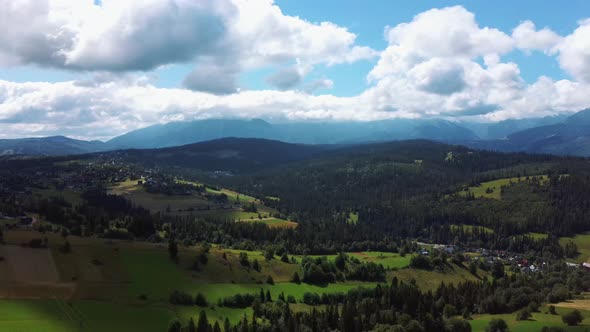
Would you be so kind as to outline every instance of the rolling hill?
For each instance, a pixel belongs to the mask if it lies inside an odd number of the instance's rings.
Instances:
[[[169,148],[134,150],[124,150],[101,154],[103,156],[121,158],[127,162],[140,164],[153,167],[175,167],[201,170],[206,171],[220,171],[234,173],[248,172],[270,167],[285,163],[306,159],[316,156],[327,150],[337,148],[333,146],[319,146],[294,144],[255,138],[225,138],[221,139]]]
[[[14,139],[4,139],[0,140],[0,155],[44,155],[48,156],[63,155],[82,154],[92,152],[109,150],[109,146],[105,143],[100,141],[91,141],[77,140],[61,136],[52,136],[54,137]]]

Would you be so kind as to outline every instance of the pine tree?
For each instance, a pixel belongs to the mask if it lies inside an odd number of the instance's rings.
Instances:
[[[199,317],[197,329],[197,332],[208,332],[209,330],[209,325],[208,320],[206,314],[204,310],[201,310]]]
[[[187,332],[196,332],[196,327],[193,319],[192,316],[189,320],[187,328]]]
[[[231,324],[228,318],[226,317],[224,321],[223,330],[225,332],[230,332],[232,329]]]
[[[175,321],[169,326],[168,331],[169,332],[181,332],[181,326],[180,322],[176,321]]]

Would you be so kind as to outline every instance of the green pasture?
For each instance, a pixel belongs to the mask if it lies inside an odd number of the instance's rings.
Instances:
[[[137,331],[158,332],[165,331],[170,321],[176,317],[169,306],[148,306],[128,305],[106,302],[82,301],[67,302],[62,300],[47,299],[45,300],[0,300],[0,331],[9,331],[77,332],[81,331],[98,332],[107,331],[118,332]]]
[[[564,237],[560,238],[559,243],[563,246],[569,241],[573,241],[577,246],[579,254],[573,261],[580,263],[587,262],[590,258],[590,234],[579,234],[573,237]]]
[[[526,177],[514,177],[512,178],[505,178],[482,183],[478,186],[469,187],[467,190],[461,191],[458,193],[461,195],[466,196],[471,193],[477,198],[501,199],[501,189],[503,186],[507,186],[511,183],[516,183],[523,182],[527,181]],[[530,176],[528,181],[532,181],[532,178],[535,177],[539,180],[541,184],[546,183],[549,179],[547,175],[538,175],[536,176]]]
[[[590,321],[589,316],[590,312],[586,311],[582,311],[585,318],[581,325],[577,326],[568,326],[563,323],[561,319],[561,315],[574,309],[571,309],[556,307],[557,315],[552,315],[547,313],[547,307],[542,307],[539,312],[533,313],[531,319],[524,321],[516,321],[516,313],[496,315],[477,315],[473,317],[474,319],[470,321],[473,331],[474,332],[484,332],[489,323],[493,319],[504,319],[508,325],[511,332],[541,331],[542,327],[547,326],[549,327],[554,326],[562,327],[567,331],[586,331],[586,329],[590,328]]]

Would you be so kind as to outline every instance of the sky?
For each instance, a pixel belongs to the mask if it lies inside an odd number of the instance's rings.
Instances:
[[[369,121],[393,118],[443,118],[453,121],[487,122],[548,116],[579,111],[590,107],[590,1],[578,0],[566,1],[465,1],[427,0],[415,1],[279,0],[3,0],[0,6],[0,138],[63,135],[76,138],[104,140],[140,128],[159,123],[216,118],[260,118],[271,122],[302,121]]]

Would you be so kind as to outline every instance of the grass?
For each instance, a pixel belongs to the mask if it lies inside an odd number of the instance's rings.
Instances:
[[[81,330],[90,332],[111,331],[115,332],[136,331],[158,332],[165,331],[170,322],[175,316],[170,308],[154,306],[134,306],[112,303],[89,301],[80,301],[68,302],[49,299],[45,300],[0,300],[0,331],[33,331],[56,332],[76,332]]]
[[[226,250],[227,262],[220,257],[221,250],[217,249],[211,252],[209,261],[202,271],[190,272],[187,267],[190,263],[194,253],[184,252],[178,264],[171,261],[165,251],[149,250],[128,250],[121,250],[125,265],[129,272],[132,282],[129,288],[129,296],[135,298],[143,294],[148,296],[149,301],[166,302],[171,291],[176,289],[186,291],[196,295],[199,292],[206,296],[210,303],[215,304],[219,299],[239,293],[258,293],[260,289],[269,290],[274,298],[284,291],[285,295],[292,295],[299,299],[307,292],[327,293],[344,292],[359,286],[374,286],[375,283],[352,282],[348,283],[331,284],[325,287],[305,284],[298,285],[288,282],[294,272],[299,270],[298,265],[284,263],[274,259],[267,263],[261,253],[253,252],[248,252],[248,257],[251,261],[256,258],[262,266],[262,271],[258,272],[244,268],[239,265],[237,257],[240,251],[234,250]],[[275,285],[270,285],[263,283],[268,275],[272,276],[275,281]]]
[[[382,264],[386,268],[404,268],[408,266],[410,262],[411,256],[407,255],[403,257],[398,254],[393,253],[381,252],[358,252],[354,253],[349,253],[349,255],[357,258],[363,262],[373,262],[378,264]]]
[[[181,247],[178,263],[173,262],[168,256],[165,244],[154,244],[139,242],[109,241],[71,236],[72,252],[68,254],[60,253],[57,248],[61,242],[58,235],[48,234],[55,261],[63,282],[71,281],[76,276],[77,289],[72,298],[73,307],[69,309],[51,299],[51,294],[45,294],[47,300],[0,301],[0,331],[13,329],[26,331],[37,329],[44,331],[77,331],[81,319],[84,323],[85,331],[101,331],[138,330],[147,331],[164,330],[171,319],[178,318],[182,321],[197,317],[202,308],[173,306],[168,303],[169,293],[174,290],[182,290],[194,295],[201,292],[208,300],[211,306],[205,309],[210,321],[220,321],[227,317],[235,324],[244,314],[251,315],[250,309],[230,309],[216,306],[220,299],[240,293],[258,294],[261,288],[275,299],[282,293],[286,296],[292,295],[300,302],[305,293],[345,293],[358,287],[373,287],[378,283],[356,282],[337,283],[324,286],[290,283],[290,279],[294,272],[301,273],[299,264],[282,263],[277,257],[267,262],[262,252],[233,250],[215,246],[210,249],[208,262],[197,271],[190,269],[201,249],[194,247]],[[375,262],[396,270],[388,271],[387,282],[394,276],[406,281],[415,280],[418,285],[427,290],[436,288],[442,282],[450,283],[476,279],[467,270],[452,266],[444,273],[403,268],[409,265],[410,255],[402,257],[395,253],[379,252],[357,252],[348,254],[365,262]],[[5,236],[9,243],[19,243],[26,240],[26,236],[36,236],[31,232],[6,231]],[[246,252],[250,261],[257,259],[261,267],[260,272],[241,266],[238,257],[240,252]],[[276,283],[272,285],[264,283],[270,274]],[[91,263],[95,258],[102,263],[96,266]],[[140,295],[146,295],[146,300],[138,299]]]
[[[173,212],[206,206],[210,204],[207,200],[196,195],[182,195],[174,196],[162,194],[149,193],[142,187],[144,186],[138,184],[137,181],[128,180],[111,186],[109,189],[109,193],[123,196],[129,199],[136,204],[149,209],[153,212],[165,212],[169,211]]]
[[[407,282],[415,281],[419,288],[425,291],[430,290],[435,290],[443,282],[446,284],[455,284],[466,281],[472,281],[476,280],[488,274],[482,270],[478,270],[478,276],[473,275],[464,267],[459,267],[453,264],[444,272],[440,272],[427,270],[413,269],[408,268],[390,272],[388,273],[387,280],[391,280],[391,278],[396,277],[400,280]]]
[[[207,193],[212,194],[226,194],[233,208],[225,209],[201,210],[204,208],[209,208],[212,204],[207,199],[196,194],[192,195],[176,195],[178,196],[151,193],[147,192],[137,181],[128,180],[112,185],[109,189],[109,193],[125,196],[136,204],[150,209],[153,212],[157,212],[199,216],[239,221],[258,221],[266,224],[272,227],[281,227],[292,228],[297,226],[297,223],[277,218],[270,217],[278,211],[265,206],[259,201],[253,197],[230,190],[226,189],[216,190],[209,188],[206,189]],[[242,211],[239,207],[234,207],[238,202],[244,204],[254,203],[260,213],[246,212]],[[199,183],[183,181],[181,182],[187,184],[199,185]]]
[[[572,260],[578,263],[586,262],[590,260],[590,234],[579,234],[573,237],[564,237],[560,238],[559,243],[563,246],[569,241],[573,241],[577,246],[579,255]]]
[[[385,268],[389,268],[396,269],[408,267],[411,258],[410,254],[403,257],[396,253],[392,253],[375,251],[369,251],[367,252],[351,252],[345,253],[349,256],[354,257],[358,259],[363,262],[373,262],[378,264],[382,264]],[[322,257],[326,257],[330,260],[334,260],[338,255],[310,255],[309,257],[315,258]],[[303,256],[295,256],[299,261]]]
[[[586,318],[582,323],[582,325],[573,327],[567,326],[561,321],[561,315],[572,310],[572,309],[556,307],[557,315],[546,314],[548,308],[544,307],[538,312],[533,314],[531,319],[524,321],[516,321],[516,313],[511,314],[491,315],[477,315],[473,317],[474,319],[470,321],[472,326],[473,332],[484,332],[489,323],[493,319],[504,319],[508,325],[511,332],[516,332],[539,331],[545,326],[558,326],[563,328],[567,331],[584,331],[589,327],[590,319]],[[588,317],[589,313],[588,311],[583,311],[583,316]]]
[[[150,301],[167,302],[170,292],[175,289],[183,289],[190,283],[189,279],[183,274],[181,270],[168,256],[167,252],[163,250],[128,250],[122,250],[122,256],[124,264],[130,276],[131,282],[128,289],[130,297],[137,297],[141,295],[146,295]]]
[[[331,284],[325,286],[321,286],[302,283],[298,284],[287,282],[281,282],[274,285],[262,284],[197,284],[191,290],[196,293],[200,292],[208,299],[210,303],[215,303],[220,299],[239,293],[259,294],[260,290],[270,291],[272,298],[275,299],[283,292],[285,296],[292,295],[299,301],[303,299],[303,295],[308,292],[320,294],[327,293],[345,293],[352,289],[360,287],[375,287],[377,283],[371,283],[355,282]]]
[[[256,218],[252,219],[240,220],[237,221],[246,222],[258,222],[263,223],[271,227],[282,228],[293,228],[297,227],[298,224],[295,222],[285,220],[277,218],[264,218],[262,219]]]
[[[68,202],[74,206],[81,204],[82,202],[81,194],[73,189],[67,188],[63,190],[51,189],[34,189],[32,193],[39,195],[44,198],[58,197],[62,197]]]
[[[243,194],[227,189],[223,189],[217,190],[207,187],[206,189],[207,193],[214,194],[218,195],[223,193],[223,194],[227,195],[228,199],[231,203],[237,203],[237,202],[250,204],[248,203],[256,203],[256,205],[263,206],[256,198]]]
[[[548,236],[548,234],[544,233],[526,233],[527,236],[531,237],[536,240],[546,239]]]
[[[472,233],[474,229],[478,228],[482,231],[488,234],[493,234],[494,232],[494,230],[490,228],[482,226],[466,225],[451,225],[451,229],[454,230],[456,230],[462,227],[464,231],[468,233]]]
[[[482,183],[478,186],[470,187],[463,191],[459,192],[460,195],[467,196],[468,193],[471,193],[477,198],[501,199],[501,187],[510,185],[510,183],[516,183],[526,181],[526,177],[514,177],[512,178],[505,178]],[[529,179],[535,177],[540,180],[541,185],[542,184],[546,183],[549,179],[547,175],[539,175],[535,176],[530,176]]]

